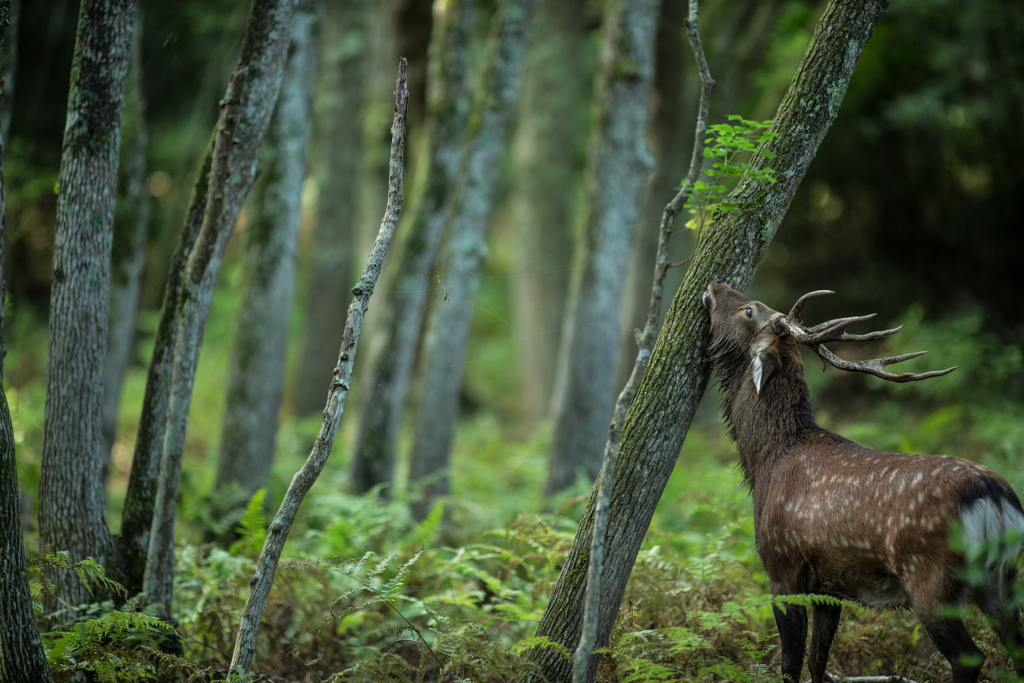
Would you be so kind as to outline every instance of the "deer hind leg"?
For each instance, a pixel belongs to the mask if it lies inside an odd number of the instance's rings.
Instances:
[[[841,613],[841,605],[819,603],[814,605],[812,615],[813,619],[812,634],[808,663],[812,683],[821,683],[825,680],[827,663],[830,647],[837,629]]]
[[[1013,576],[1007,581],[1003,590],[992,587],[986,587],[978,589],[973,596],[980,609],[985,615],[992,627],[1012,658],[1017,675],[1024,678],[1024,631],[1021,626],[1019,610],[1012,604],[1007,588],[1012,585]]]
[[[807,614],[806,607],[785,603],[785,611],[778,605],[773,606],[774,613],[780,636],[782,655],[782,677],[794,683],[800,683],[800,675],[803,665],[807,627]]]

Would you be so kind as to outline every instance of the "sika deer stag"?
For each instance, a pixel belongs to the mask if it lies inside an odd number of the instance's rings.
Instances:
[[[832,292],[816,291],[801,297],[786,316],[718,282],[714,282],[702,298],[711,315],[711,353],[724,390],[724,411],[754,503],[756,544],[774,595],[823,594],[882,608],[911,607],[938,650],[949,660],[955,683],[977,682],[984,659],[960,619],[942,614],[942,605],[964,606],[973,598],[1012,655],[1017,674],[1024,677],[1024,640],[1017,608],[1009,601],[1024,529],[1024,514],[1019,498],[1003,478],[981,465],[956,457],[892,454],[865,448],[815,424],[798,345],[805,344],[836,368],[868,373],[895,382],[915,381],[947,374],[957,368],[919,374],[887,372],[884,367],[922,354],[853,362],[839,359],[822,345],[828,342],[877,340],[901,328],[859,335],[844,332],[849,325],[873,316],[850,317],[805,327],[797,318],[808,298]],[[797,683],[802,669],[808,616],[803,606],[790,604],[775,611],[782,647],[782,676]],[[841,609],[838,605],[815,604],[808,666],[814,683],[821,683]],[[968,585],[959,577],[965,556],[951,549],[947,539],[958,520],[966,543],[986,547],[984,581]]]

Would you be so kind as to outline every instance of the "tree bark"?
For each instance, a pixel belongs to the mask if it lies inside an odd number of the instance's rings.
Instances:
[[[310,135],[312,100],[317,70],[319,8],[314,0],[307,0],[299,5],[291,31],[291,45],[277,104],[262,153],[262,171],[254,187],[245,234],[242,295],[228,377],[222,435],[214,488],[223,489],[234,483],[250,495],[264,485],[274,454],[295,280],[295,255],[302,205],[302,193],[306,172],[306,150]]]
[[[230,667],[231,673],[240,678],[247,675],[252,664],[261,617],[271,588],[279,559],[301,502],[321,472],[331,452],[351,383],[352,371],[364,317],[400,216],[403,200],[403,184],[406,138],[406,120],[409,96],[406,80],[406,61],[403,57],[400,62],[392,130],[392,143],[389,158],[389,188],[386,208],[370,258],[353,290],[354,299],[350,305],[340,350],[326,404],[320,433],[306,462],[293,479],[270,528],[254,574],[250,581],[250,592],[243,610]]]
[[[174,550],[174,524],[190,402],[200,344],[223,254],[254,178],[257,156],[279,91],[295,7],[294,0],[256,0],[252,7],[237,70],[233,75],[215,142],[209,174],[209,187],[202,225],[185,267],[177,309],[172,368],[167,393],[166,423],[143,582],[147,602],[170,606],[173,589]],[[237,81],[244,80],[244,91]],[[241,135],[234,139],[236,127]]]
[[[115,441],[121,390],[133,346],[140,282],[149,222],[149,195],[145,185],[147,137],[141,67],[142,11],[136,14],[125,102],[125,113],[122,125],[121,167],[119,196],[121,200],[115,211],[111,265],[107,347],[102,414],[104,477],[108,474],[111,447]]]
[[[538,0],[504,0],[496,10],[488,60],[470,116],[466,142],[463,150],[454,194],[447,205],[448,241],[443,282],[435,292],[435,301],[425,343],[422,386],[417,406],[411,462],[412,479],[425,481],[417,512],[425,513],[427,500],[450,492],[450,477],[447,470],[456,417],[466,345],[485,247],[484,240],[495,185],[505,150],[536,7]]]
[[[592,65],[581,56],[588,54],[586,28],[581,19],[588,11],[585,0],[542,0],[524,77],[516,130],[511,152],[514,166],[514,182],[508,202],[512,222],[517,232],[516,270],[514,295],[525,414],[534,423],[549,416],[558,350],[568,286],[576,190],[582,180],[585,163],[586,122],[580,114],[590,97]]]
[[[444,15],[435,18],[429,58],[430,86],[426,127],[429,145],[423,190],[399,256],[396,274],[389,283],[380,338],[374,341],[374,355],[362,388],[361,406],[352,466],[352,481],[357,492],[364,493],[383,483],[383,495],[389,496],[396,457],[398,435],[412,377],[415,358],[421,335],[431,277],[437,256],[444,226],[444,207],[458,169],[458,159],[465,132],[470,96],[466,76],[476,0],[450,0],[444,4]]]
[[[35,620],[21,529],[18,480],[14,437],[10,413],[5,394],[0,391],[0,625],[0,679],[6,683],[26,683],[49,682],[52,678]],[[7,18],[3,16],[10,5],[0,2],[0,24]]]
[[[632,566],[708,380],[710,368],[705,352],[709,321],[700,298],[709,281],[720,278],[741,291],[748,285],[820,143],[836,115],[857,61],[887,5],[888,1],[833,0],[819,21],[815,34],[770,129],[780,136],[764,146],[778,156],[769,163],[760,152],[750,162],[755,169],[776,168],[777,184],[743,179],[737,190],[738,212],[721,215],[709,226],[668,313],[646,374],[626,416],[617,468],[610,497],[604,580],[605,601],[601,608],[597,644],[607,642]],[[537,632],[572,650],[579,638],[595,500],[593,494]],[[536,648],[528,654],[529,667],[519,676],[521,681],[567,681],[572,664],[550,649]],[[591,681],[596,671],[596,657],[591,666]]]
[[[625,282],[625,259],[639,208],[640,192],[652,162],[646,147],[649,96],[654,74],[654,39],[659,7],[658,0],[631,1],[607,4],[595,97],[596,115],[588,163],[585,211],[559,356],[554,401],[555,422],[545,489],[548,495],[570,486],[581,471],[591,482],[600,470],[606,430],[612,411],[619,343],[619,310]]]
[[[354,233],[357,217],[362,141],[361,127],[352,123],[362,118],[368,64],[366,56],[369,42],[369,0],[351,0],[346,2],[327,2],[322,45],[323,68],[317,95],[314,126],[317,143],[312,152],[318,190],[317,221],[308,260],[306,315],[299,366],[294,383],[292,405],[299,416],[311,415],[322,409],[322,392],[329,379],[344,325],[344,316],[349,296]]]
[[[116,549],[105,520],[103,502],[101,412],[108,315],[110,262],[119,155],[121,122],[135,8],[134,0],[84,0],[80,7],[75,50],[72,66],[60,175],[51,292],[48,369],[40,486],[40,544],[43,549],[69,552],[72,563],[91,556],[101,565],[116,564]],[[72,606],[100,599],[99,593],[94,594],[70,571],[46,570],[59,596]],[[52,596],[43,597],[47,614],[58,605]]]

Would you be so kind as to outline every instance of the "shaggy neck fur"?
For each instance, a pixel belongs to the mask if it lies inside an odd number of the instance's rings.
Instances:
[[[713,345],[711,351],[723,391],[723,411],[732,438],[736,441],[747,485],[753,491],[759,481],[767,482],[772,470],[798,439],[821,429],[815,422],[798,347],[790,336],[776,338],[781,365],[762,385],[760,393],[756,392],[751,372],[750,358],[746,350],[726,344]]]

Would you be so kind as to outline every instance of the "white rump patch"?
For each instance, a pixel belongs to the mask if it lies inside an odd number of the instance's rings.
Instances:
[[[1008,565],[1016,562],[1024,544],[1024,515],[1006,501],[995,500],[988,498],[981,498],[962,510],[960,518],[963,526],[963,541],[968,559],[983,560],[986,567],[994,578],[1001,577]]]

